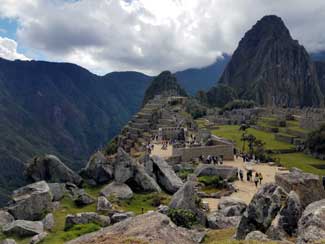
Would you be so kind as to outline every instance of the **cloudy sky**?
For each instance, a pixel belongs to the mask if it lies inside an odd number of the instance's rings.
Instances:
[[[293,37],[306,47],[309,52],[325,51],[325,0],[189,0],[13,0],[1,0],[0,9],[0,56],[11,60],[18,59],[29,59],[71,62],[76,63],[98,74],[103,74],[117,70],[137,70],[150,74],[154,74],[167,69],[174,71],[181,70],[191,67],[201,67],[211,64],[225,52],[232,54],[243,34],[260,18],[268,14],[275,14],[283,18]]]

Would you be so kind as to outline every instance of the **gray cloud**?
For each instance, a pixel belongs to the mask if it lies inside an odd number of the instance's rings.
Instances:
[[[299,40],[310,52],[325,50],[325,35],[324,31],[325,9],[325,0],[285,0],[197,0],[96,0],[65,1],[61,0],[3,0],[0,9],[0,16],[17,19],[19,23],[18,42],[26,48],[46,55],[49,60],[74,62],[99,73],[104,73],[114,70],[137,70],[153,74],[166,69],[174,71],[192,67],[201,67],[211,63],[224,52],[232,53],[242,36],[258,19],[267,14],[275,14],[280,16],[284,19],[294,38]]]

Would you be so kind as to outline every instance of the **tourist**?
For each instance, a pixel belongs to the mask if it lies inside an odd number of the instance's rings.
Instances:
[[[247,173],[247,181],[250,181],[250,170],[248,170]]]
[[[243,171],[241,168],[239,171],[240,180],[243,181],[244,173],[243,175]]]
[[[224,164],[223,163],[223,155],[220,155],[220,165]]]
[[[263,176],[261,172],[257,175],[259,176],[260,186],[262,184]]]
[[[257,172],[255,175],[254,181],[256,188],[258,187],[258,183],[260,179],[259,180],[259,175]]]

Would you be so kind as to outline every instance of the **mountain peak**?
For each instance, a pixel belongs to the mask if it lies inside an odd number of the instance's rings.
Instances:
[[[274,15],[270,15],[264,17],[255,24],[245,35],[241,40],[222,76],[219,82],[233,87],[241,99],[250,99],[255,101],[259,104],[269,106],[287,106],[291,107],[314,106],[318,106],[323,104],[323,97],[318,86],[316,74],[309,56],[304,47],[292,38],[289,31],[281,18]]]
[[[165,95],[172,96],[170,95],[183,96],[187,96],[187,95],[184,89],[178,84],[176,76],[174,75],[169,71],[163,71],[163,72],[158,75],[158,76],[154,78],[147,90],[146,90],[143,102],[143,105],[153,98],[157,95]]]

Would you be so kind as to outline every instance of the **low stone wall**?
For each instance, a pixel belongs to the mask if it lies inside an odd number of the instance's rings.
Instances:
[[[287,131],[286,132],[291,135],[305,139],[307,138],[307,133],[305,132],[294,130],[289,128],[285,130]]]
[[[198,158],[202,154],[205,158],[209,155],[214,156],[223,156],[224,160],[233,160],[234,156],[233,152],[234,146],[231,144],[227,145],[223,145],[209,146],[194,147],[188,148],[173,148],[173,157],[178,156],[182,157],[182,161],[190,161],[193,159]]]
[[[275,139],[278,141],[284,142],[286,143],[293,144],[293,141],[294,137],[288,135],[287,137],[287,135],[279,134],[275,134]]]

